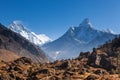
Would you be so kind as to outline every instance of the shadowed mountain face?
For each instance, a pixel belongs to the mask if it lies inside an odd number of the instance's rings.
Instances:
[[[92,51],[92,48],[97,47],[100,45],[104,44],[107,41],[115,38],[117,35],[113,33],[113,32],[109,30],[105,31],[96,30],[92,25],[89,20],[90,19],[86,19],[77,27],[73,27],[69,28],[69,30],[62,36],[56,40],[50,43],[46,44],[42,46],[43,50],[50,56],[55,59],[60,59],[73,58],[78,56],[81,51]]]
[[[12,31],[0,24],[0,49],[4,49],[10,51],[11,51],[17,55],[21,57],[22,56],[30,58],[35,62],[44,62],[48,61],[48,60],[44,52],[38,47],[31,43],[27,40],[18,34],[16,34],[16,33]]]

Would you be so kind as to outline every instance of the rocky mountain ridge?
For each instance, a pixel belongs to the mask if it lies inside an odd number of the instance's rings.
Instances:
[[[6,51],[12,52],[21,57],[26,57],[30,58],[35,62],[44,62],[48,61],[48,59],[44,52],[37,46],[31,43],[20,35],[15,33],[15,32],[12,31],[1,24],[0,25],[0,50],[5,49],[3,50],[8,50]]]

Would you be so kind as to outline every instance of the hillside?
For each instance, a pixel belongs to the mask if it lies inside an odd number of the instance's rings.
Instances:
[[[30,58],[35,62],[47,62],[48,61],[47,57],[43,51],[37,46],[31,43],[27,40],[18,34],[12,31],[5,27],[1,24],[0,25],[0,49],[8,50],[8,51],[12,52],[21,57],[26,57]]]
[[[0,79],[5,79],[10,80],[8,79],[25,80],[62,80],[120,80],[120,56],[119,58],[120,53],[119,54],[118,52],[120,52],[120,41],[120,37],[119,37],[109,42],[105,42],[107,43],[98,48],[93,48],[93,51],[91,52],[81,52],[79,56],[77,58],[73,59],[69,59],[57,61],[50,63],[38,64],[34,63],[28,58],[23,57],[13,61],[9,62],[10,63],[4,62],[0,62]],[[116,52],[116,50],[117,51],[117,55]]]
[[[21,57],[11,51],[3,49],[0,49],[0,61],[4,61],[7,62],[15,60]]]
[[[6,62],[0,62],[0,79],[11,80],[9,79],[22,80],[119,80],[120,78],[118,74],[116,73],[109,72],[109,71],[103,68],[92,66],[91,66],[87,64],[88,60],[87,58],[83,58],[81,59],[80,57],[76,59],[68,60],[54,61],[56,62],[50,63],[39,64],[33,63],[30,59],[23,57],[21,58],[16,60],[8,63]]]

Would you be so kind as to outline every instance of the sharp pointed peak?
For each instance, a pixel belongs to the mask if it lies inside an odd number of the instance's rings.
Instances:
[[[80,24],[79,26],[82,27],[86,27],[93,28],[93,26],[90,21],[89,18],[85,18]]]
[[[14,27],[20,27],[24,28],[24,26],[23,22],[19,20],[14,20],[16,21],[13,21],[11,25],[14,25]]]
[[[24,24],[21,20],[16,20],[12,22],[8,27],[9,28],[16,31],[16,30],[19,31],[25,30],[26,31],[30,32],[30,31]]]
[[[85,18],[82,22],[83,23],[90,23],[90,22],[89,18]]]

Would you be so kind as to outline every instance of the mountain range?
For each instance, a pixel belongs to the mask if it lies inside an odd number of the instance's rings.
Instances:
[[[90,51],[95,47],[97,47],[105,43],[106,41],[114,39],[117,35],[112,32],[114,31],[109,30],[103,31],[95,29],[88,18],[84,19],[79,25],[79,26],[70,27],[66,33],[62,36],[56,40],[42,46],[42,49],[51,57],[55,59],[59,59],[74,58],[78,56],[80,52],[85,51]]]
[[[74,58],[78,56],[80,52],[89,51],[93,51],[91,50],[95,47],[97,47],[105,43],[106,41],[114,39],[116,36],[117,38],[117,34],[116,34],[112,31],[110,29],[104,30],[98,30],[94,28],[94,27],[88,18],[84,19],[79,25],[80,26],[74,26],[69,28],[67,32],[62,35],[62,36],[55,40],[54,41],[44,34],[42,34],[38,35],[33,32],[32,32],[28,29],[19,21],[13,21],[13,23],[8,26],[9,29],[19,34],[34,44],[41,47],[44,52],[53,59],[55,60],[58,59],[63,59]]]

